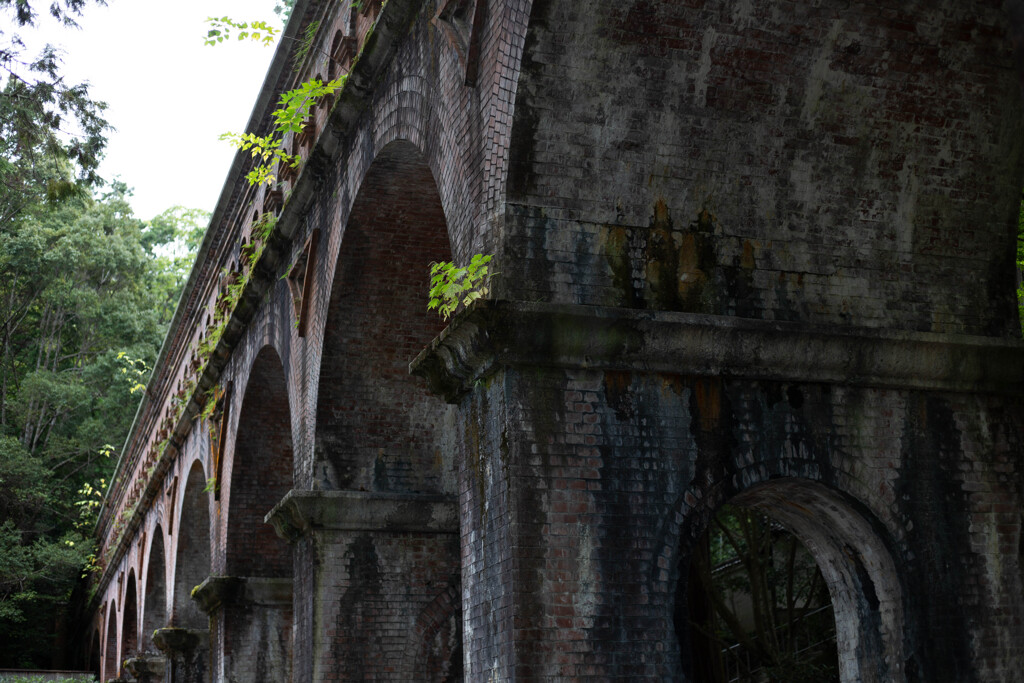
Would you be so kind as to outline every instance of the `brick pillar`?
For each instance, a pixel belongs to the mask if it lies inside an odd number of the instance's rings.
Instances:
[[[168,627],[157,630],[153,636],[153,642],[166,656],[165,674],[167,683],[208,683],[208,678],[209,630]]]
[[[461,626],[458,615],[459,557],[457,512],[453,500],[438,495],[298,490],[290,492],[267,517],[281,536],[296,545],[295,644],[293,675],[294,682],[349,680],[440,681],[461,670]]]
[[[193,597],[210,618],[214,647],[212,660],[213,678],[218,681],[241,683],[245,681],[286,681],[291,679],[292,633],[292,580],[284,578],[210,576],[194,592]]]
[[[680,680],[680,656],[674,629],[674,575],[664,554],[664,520],[672,520],[673,485],[688,478],[680,453],[685,446],[685,421],[686,409],[677,393],[653,388],[649,405],[610,406],[619,376],[586,367],[602,359],[604,343],[628,352],[636,336],[625,326],[590,318],[570,308],[539,312],[478,306],[460,319],[413,364],[413,371],[460,409],[459,474],[466,663],[466,680]],[[649,425],[645,434],[632,434],[611,424],[618,420]]]
[[[166,658],[162,656],[142,654],[125,661],[125,668],[134,678],[139,683],[161,683],[165,680],[166,662]]]

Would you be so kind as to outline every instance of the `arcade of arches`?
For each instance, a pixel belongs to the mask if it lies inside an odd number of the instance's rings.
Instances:
[[[317,74],[347,75],[346,85],[282,143],[302,158],[267,186],[247,184],[248,156],[232,168],[99,517],[101,570],[91,580],[74,655],[104,681],[235,682],[249,681],[764,680],[779,674],[847,683],[1015,681],[1024,665],[1022,493],[1024,358],[1009,255],[1024,177],[1023,14],[1012,2],[849,3],[514,0],[297,1],[248,129],[267,133],[279,93]],[[425,308],[432,262],[467,263],[474,254],[491,254],[494,274],[482,299],[445,321]]]

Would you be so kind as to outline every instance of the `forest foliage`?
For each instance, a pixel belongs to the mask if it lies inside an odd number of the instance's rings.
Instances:
[[[46,665],[54,623],[92,550],[93,513],[131,424],[149,368],[153,364],[186,277],[203,213],[175,208],[146,224],[132,216],[124,185],[116,183],[98,198],[72,197],[55,204],[45,202],[27,206],[0,230],[0,521],[0,636],[8,645],[0,656],[0,665]],[[18,661],[4,661],[4,657],[16,655]]]
[[[0,643],[0,667],[45,667],[52,664],[55,634],[70,595],[91,554],[94,514],[132,422],[149,369],[155,360],[209,216],[203,212],[176,207],[145,223],[133,216],[125,183],[104,183],[97,173],[109,128],[103,117],[105,105],[92,99],[85,85],[67,83],[61,74],[58,50],[48,45],[38,54],[28,54],[18,31],[35,25],[38,8],[26,0],[0,0],[0,14],[13,29],[0,30]],[[86,0],[54,0],[44,10],[69,27],[87,4]]]

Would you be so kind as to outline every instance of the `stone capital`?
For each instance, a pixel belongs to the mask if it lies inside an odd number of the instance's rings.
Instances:
[[[462,313],[410,363],[410,372],[426,379],[431,391],[454,403],[484,377],[503,366],[536,366],[663,373],[798,382],[838,383],[887,388],[1024,395],[1024,341],[1010,339],[757,320],[703,314],[562,304],[479,300]]]
[[[124,668],[140,683],[146,683],[155,682],[163,679],[166,667],[166,658],[162,656],[141,654],[133,658],[127,659],[124,663]]]
[[[286,606],[291,604],[293,581],[288,578],[211,576],[209,576],[193,592],[192,597],[204,612],[211,615],[223,607],[247,605],[272,606]]]
[[[207,643],[210,631],[203,629],[191,629],[176,627],[166,627],[155,631],[153,635],[153,642],[158,649],[169,657],[184,654],[188,654]]]
[[[458,508],[453,497],[438,495],[348,491],[308,491],[292,490],[267,514],[265,521],[273,525],[279,536],[292,543],[312,531],[367,531],[390,532],[457,533],[459,527]]]
[[[239,595],[242,591],[244,580],[238,577],[218,576],[210,576],[192,590],[191,599],[196,602],[200,609],[207,614],[212,614],[226,604],[232,604],[237,601]]]

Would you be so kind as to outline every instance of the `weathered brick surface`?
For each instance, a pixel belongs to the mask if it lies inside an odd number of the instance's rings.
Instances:
[[[1015,555],[1020,532],[1019,497],[1020,402],[1011,404],[1017,417],[1008,420],[1003,400],[813,385],[752,382],[635,373],[528,369],[501,375],[462,405],[468,416],[461,484],[468,648],[476,653],[467,676],[539,679],[677,678],[691,655],[685,637],[685,605],[677,612],[691,547],[704,532],[711,513],[724,502],[745,501],[785,520],[823,561],[831,533],[842,538],[849,562],[862,562],[875,581],[869,598],[882,601],[881,632],[891,637],[903,633],[900,661],[887,658],[894,651],[845,652],[853,680],[965,680],[1006,680],[1021,655],[1020,574]],[[878,613],[854,590],[836,611]],[[799,498],[792,482],[838,496]],[[872,553],[890,554],[880,566]]]
[[[1014,334],[1012,242],[1005,225],[1017,211],[1020,180],[1021,101],[1006,18],[998,3],[824,3],[640,2],[574,3],[546,0],[533,3],[516,104],[508,182],[507,284],[509,297],[701,312],[754,318],[990,335]]]
[[[124,607],[133,584],[144,634],[167,625],[207,628],[210,655],[177,655],[190,676],[255,681],[290,670],[291,680],[687,680],[694,657],[686,626],[689,553],[716,508],[728,501],[758,507],[795,531],[822,566],[834,600],[844,681],[1012,681],[1024,662],[1020,458],[1024,425],[1011,250],[1021,179],[1022,110],[1007,16],[996,2],[907,3],[500,0],[341,3],[299,0],[291,37],[320,21],[306,62],[293,66],[294,39],[277,57],[252,125],[265,127],[277,93],[311,76],[352,72],[346,89],[314,114],[310,140],[286,139],[305,159],[299,173],[283,181],[282,208],[265,188],[227,187],[101,521],[106,564],[84,643],[109,680],[126,651]],[[429,263],[495,254],[493,298],[534,311],[534,317],[469,315],[446,325],[424,309]],[[266,210],[281,217],[209,367],[194,362],[230,273],[246,270],[241,248]],[[188,592],[209,577],[292,579],[292,597],[258,609],[244,599],[199,613]],[[177,420],[175,396],[187,401],[190,386],[231,388],[223,443],[211,451],[211,425],[191,403]],[[454,405],[445,405],[406,364],[440,332],[443,336],[423,363],[451,380],[435,385]],[[309,245],[313,265],[306,302],[285,281]],[[794,359],[765,368],[762,357],[792,332]],[[331,61],[346,35],[365,49],[358,60]],[[928,372],[906,349],[919,349],[948,373]],[[809,358],[826,349],[828,369],[805,368]],[[262,519],[270,509],[284,544]],[[445,515],[457,500],[458,530]],[[742,343],[747,329],[764,345]]]

